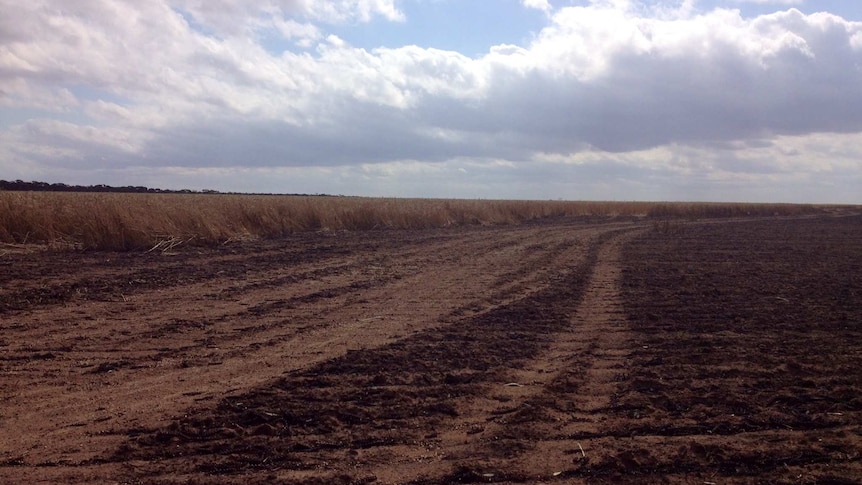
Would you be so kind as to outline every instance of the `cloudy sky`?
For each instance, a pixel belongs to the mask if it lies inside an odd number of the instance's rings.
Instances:
[[[0,0],[0,179],[256,192],[315,193],[380,196],[600,200],[674,200],[862,203],[862,1],[841,0]]]

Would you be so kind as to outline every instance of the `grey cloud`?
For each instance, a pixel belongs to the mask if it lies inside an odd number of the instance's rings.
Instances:
[[[83,100],[68,99],[67,119],[76,119],[79,126],[26,123],[0,132],[6,151],[35,164],[69,168],[189,167],[346,167],[406,160],[444,166],[452,160],[499,160],[514,163],[514,168],[482,168],[481,175],[464,175],[472,183],[519,180],[526,184],[622,181],[634,187],[642,180],[673,185],[673,162],[708,180],[709,174],[776,175],[788,171],[764,156],[735,156],[756,150],[784,155],[794,152],[775,145],[777,136],[862,132],[862,46],[862,25],[824,14],[805,16],[794,10],[748,20],[724,11],[677,19],[678,25],[661,20],[618,15],[608,17],[620,25],[600,25],[584,18],[603,8],[597,4],[573,12],[560,9],[552,24],[528,47],[502,46],[479,58],[413,46],[400,49],[356,50],[331,37],[315,50],[272,56],[240,28],[227,39],[195,32],[170,6],[183,7],[216,29],[233,15],[250,28],[272,28],[260,16],[296,14],[304,20],[332,14],[344,7],[353,20],[368,15],[392,16],[393,1],[345,0],[326,3],[335,10],[311,11],[308,2],[283,0],[252,5],[238,0],[220,0],[218,5],[199,1],[137,4],[115,1],[122,14],[113,19],[94,1],[70,3],[63,28],[26,35],[7,20],[0,19],[0,39],[25,39],[11,47],[0,43],[0,92],[9,92],[23,109],[32,93],[50,93],[58,99],[74,98],[74,85],[116,96],[115,117],[104,115]],[[625,164],[617,157],[657,147],[672,147],[669,164],[651,169],[649,159]],[[605,152],[603,163],[543,165],[536,154],[568,155]],[[38,9],[15,8],[20,25],[47,25]],[[716,155],[707,162],[685,154],[682,146]],[[588,44],[606,33],[623,32],[611,41]],[[78,43],[72,48],[61,40],[70,34]]]
[[[373,52],[326,47],[317,58],[307,56],[273,59],[253,43],[207,40],[185,31],[175,17],[171,28],[179,37],[154,40],[154,70],[143,61],[149,53],[137,51],[123,68],[95,64],[98,55],[84,65],[80,80],[124,90],[141,103],[163,103],[168,110],[203,109],[207,120],[199,123],[193,112],[178,113],[177,122],[155,129],[156,140],[145,149],[150,163],[206,163],[322,165],[378,162],[402,159],[437,161],[463,155],[526,161],[535,152],[570,153],[590,148],[621,153],[674,143],[702,145],[812,132],[854,132],[862,129],[862,49],[854,49],[849,40],[862,26],[824,15],[806,17],[792,10],[735,25],[742,19],[724,18],[730,25],[704,24],[674,45],[662,44],[656,31],[668,26],[654,23],[645,26],[630,18],[619,28],[632,30],[631,40],[619,41],[611,51],[584,51],[578,25],[550,29],[529,49],[496,50],[517,56],[476,59],[413,47]],[[181,2],[201,15],[254,16],[263,8],[232,0],[220,0],[218,7],[196,1]],[[604,70],[586,78],[565,64],[574,56],[584,65],[604,64]],[[46,83],[59,83],[76,75],[50,67],[40,74]],[[140,46],[153,29],[138,27],[130,41]],[[266,5],[287,9],[303,9],[302,2],[283,1]],[[637,42],[637,32],[653,40],[647,48]],[[112,47],[108,58],[119,61],[125,54]],[[157,6],[140,15],[164,14]],[[453,137],[434,137],[435,130],[451,133]],[[87,33],[102,43],[105,33]],[[402,107],[394,95],[404,96],[408,104]],[[217,143],[197,142],[213,138]],[[179,39],[190,42],[181,48]]]
[[[429,123],[472,132],[521,133],[524,148],[536,150],[575,150],[585,145],[612,152],[622,152],[652,147],[674,142],[699,144],[760,138],[780,134],[800,134],[812,132],[856,132],[862,129],[862,51],[851,49],[847,27],[839,22],[825,22],[825,27],[808,25],[798,13],[789,13],[779,20],[782,27],[803,37],[813,57],[791,48],[785,48],[764,59],[741,52],[739,45],[716,43],[707,52],[692,48],[681,55],[663,55],[662,51],[648,54],[622,52],[611,57],[605,75],[585,81],[537,70],[501,81],[496,78],[486,98],[476,105],[463,104],[453,100],[425,100]]]
[[[349,112],[341,114],[329,124],[301,125],[278,121],[224,120],[200,126],[183,126],[161,131],[146,150],[156,160],[169,164],[177,161],[194,166],[330,166],[385,162],[391,160],[414,158],[420,153],[423,160],[439,161],[459,154],[465,151],[475,155],[478,151],[435,142],[413,130],[414,124],[399,110],[368,104],[352,104]]]

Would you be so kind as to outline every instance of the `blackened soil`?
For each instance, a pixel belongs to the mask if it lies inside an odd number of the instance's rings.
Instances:
[[[622,452],[639,462],[639,473],[649,475],[648,481],[684,476],[714,483],[859,483],[862,478],[862,278],[862,217],[690,225],[648,233],[627,247],[623,291],[632,329],[640,338],[632,353],[631,374],[619,392],[612,413],[621,419],[607,432],[621,438],[639,436],[644,443]],[[621,461],[602,464],[601,471],[609,474],[619,470]]]
[[[322,234],[165,254],[71,253],[15,253],[0,258],[0,483],[353,484],[543,483],[852,484],[862,480],[862,216],[812,218],[673,222],[553,220],[512,228]]]

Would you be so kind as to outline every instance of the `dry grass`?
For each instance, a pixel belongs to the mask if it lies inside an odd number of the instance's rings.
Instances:
[[[820,208],[810,205],[787,204],[713,203],[656,203],[649,209],[647,216],[655,218],[683,218],[692,219],[732,217],[796,216],[817,212]]]
[[[762,204],[677,204],[633,202],[495,201],[473,200],[392,199],[346,197],[280,196],[209,194],[146,194],[27,192],[0,192],[0,244],[45,244],[60,248],[131,250],[162,250],[184,244],[210,245],[245,239],[278,237],[297,232],[329,230],[411,229],[482,224],[514,224],[539,218],[562,216],[647,216],[661,218],[691,218],[760,215],[794,215],[819,210],[813,206]]]

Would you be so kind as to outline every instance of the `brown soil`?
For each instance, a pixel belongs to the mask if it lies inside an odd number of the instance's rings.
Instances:
[[[862,218],[835,218],[653,225],[626,221],[564,219],[517,227],[309,234],[274,242],[238,244],[211,250],[185,249],[172,254],[88,253],[64,254],[9,247],[0,257],[0,483],[582,483],[858,483],[862,474],[862,279]]]

